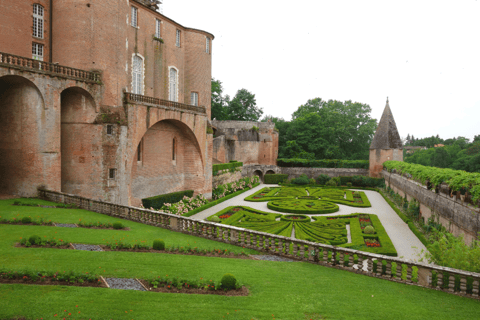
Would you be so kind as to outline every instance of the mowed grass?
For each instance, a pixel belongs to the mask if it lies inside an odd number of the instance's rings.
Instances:
[[[302,262],[276,262],[162,254],[118,252],[91,252],[37,248],[17,248],[13,246],[22,237],[34,234],[85,243],[104,243],[109,239],[118,239],[146,241],[150,244],[153,239],[163,238],[168,245],[189,245],[201,248],[215,248],[238,252],[247,250],[242,248],[136,223],[78,209],[54,209],[11,206],[14,200],[0,201],[0,216],[9,218],[28,216],[66,223],[73,223],[78,221],[123,222],[131,231],[101,230],[77,228],[73,229],[39,226],[0,225],[0,266],[18,269],[93,272],[109,277],[126,277],[147,278],[153,275],[165,275],[196,279],[211,279],[217,281],[227,272],[234,274],[238,280],[249,287],[250,295],[246,297],[157,293],[95,288],[23,285],[0,285],[0,319],[7,319],[22,315],[28,319],[57,319],[71,313],[70,319],[479,319],[480,302],[432,290],[396,283]]]

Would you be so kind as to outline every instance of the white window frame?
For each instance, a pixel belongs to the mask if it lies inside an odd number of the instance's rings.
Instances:
[[[44,57],[44,46],[41,44],[33,42],[32,45],[32,59],[36,60],[43,61]]]
[[[191,105],[196,106],[198,106],[199,101],[198,98],[198,92],[191,92]]]
[[[210,54],[210,38],[208,37],[206,37],[206,53],[209,54]]]
[[[136,6],[131,6],[131,26],[137,28],[138,26],[138,8],[134,7]]]
[[[161,38],[161,20],[157,19],[155,19],[155,37],[157,38]]]
[[[178,86],[179,82],[179,72],[177,68],[172,66],[170,66],[169,69],[169,100],[171,101],[178,102],[178,94],[179,90]],[[176,73],[176,79],[172,79],[172,71],[173,69]],[[172,86],[174,86],[174,87],[172,91]]]
[[[181,30],[177,29],[176,30],[176,45],[177,47],[181,47]]]
[[[145,81],[144,82],[145,76],[145,72],[144,57],[139,54],[133,54],[132,57],[132,84],[131,82],[132,93],[142,95],[144,95]],[[138,58],[137,61],[141,61],[141,65],[139,66],[140,70],[136,65],[136,58]]]
[[[33,36],[37,38],[43,39],[44,37],[44,8],[41,4],[36,3],[34,4],[33,5]]]

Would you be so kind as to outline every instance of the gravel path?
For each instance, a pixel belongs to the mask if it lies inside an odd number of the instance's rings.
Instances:
[[[112,278],[105,278],[106,282],[107,282],[111,289],[135,290],[142,291],[146,291],[143,287],[137,280],[133,279]]]
[[[74,228],[77,228],[77,225],[75,224],[67,224],[59,223],[55,223],[55,226],[58,227]]]
[[[78,244],[72,243],[72,244],[75,249],[75,250],[90,251],[104,251],[100,246],[96,245]]]
[[[277,256],[273,255],[250,255],[254,258],[258,260],[272,261],[287,262],[296,262],[298,261],[294,260]]]
[[[366,193],[373,207],[366,208],[351,207],[339,204],[340,211],[322,216],[328,216],[347,215],[355,213],[365,213],[376,214],[390,237],[398,253],[398,257],[412,261],[418,261],[420,258],[420,253],[422,249],[426,251],[425,247],[409,228],[378,192],[365,190],[358,190]],[[230,206],[247,206],[262,211],[276,213],[281,213],[267,208],[267,202],[251,202],[245,201],[243,199],[267,186],[262,184],[251,190],[190,217],[197,220],[202,220],[223,209]],[[274,185],[268,185],[270,187],[276,186]]]

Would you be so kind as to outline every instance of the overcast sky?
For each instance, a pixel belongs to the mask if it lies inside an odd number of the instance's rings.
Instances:
[[[264,113],[290,120],[293,112],[302,104],[313,98],[348,100],[369,104],[373,110],[371,116],[379,121],[384,108],[387,96],[401,136],[406,137],[408,133],[420,138],[438,134],[444,139],[456,136],[464,136],[471,139],[480,132],[480,2],[473,0],[432,1],[422,0],[411,1],[319,0],[255,0],[232,1],[228,0],[164,0],[163,13],[184,26],[208,31],[215,35],[213,43],[213,77],[222,81],[225,93],[233,97],[238,89],[244,88],[255,94],[258,106],[263,107]]]

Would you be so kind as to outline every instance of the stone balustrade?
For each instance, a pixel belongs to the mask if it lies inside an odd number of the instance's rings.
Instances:
[[[101,83],[101,77],[100,73],[82,70],[51,63],[14,55],[6,53],[0,52],[0,66],[30,71],[31,72],[41,73],[59,77],[94,83]]]
[[[289,258],[344,270],[392,281],[415,285],[478,299],[479,295],[480,274],[461,270],[413,262],[393,257],[375,254],[280,236],[211,222],[195,220],[186,217],[134,207],[119,205],[52,191],[39,190],[40,198],[50,201],[67,204],[74,204],[81,208],[95,212],[168,229],[217,241],[235,245]],[[356,264],[354,256],[357,256]]]
[[[135,104],[145,104],[156,107],[165,107],[180,111],[190,111],[196,113],[202,114],[202,115],[206,114],[206,108],[203,106],[197,106],[189,105],[177,102],[141,95],[128,92],[125,92],[125,102]]]

